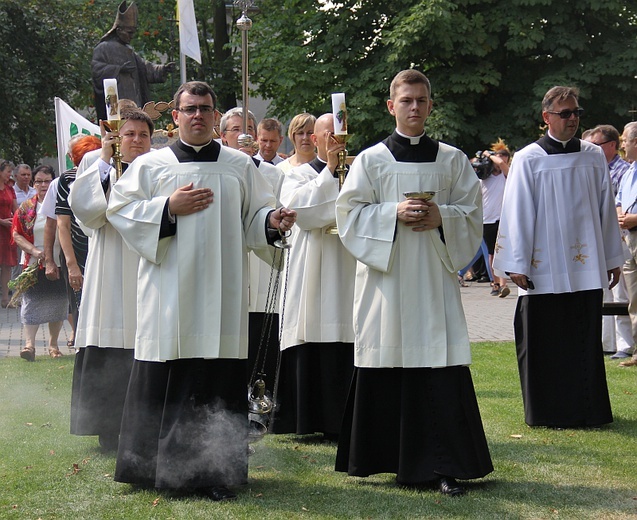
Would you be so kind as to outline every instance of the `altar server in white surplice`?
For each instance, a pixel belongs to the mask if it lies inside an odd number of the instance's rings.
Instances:
[[[515,154],[508,178],[493,268],[507,273],[520,288],[514,323],[517,353],[526,423],[532,426],[569,427],[596,426],[613,422],[606,380],[601,337],[603,288],[616,285],[624,259],[614,202],[614,194],[606,159],[600,147],[574,137],[583,111],[579,106],[577,88],[558,86],[547,91],[542,102],[542,117],[549,129],[546,135]]]
[[[133,165],[113,188],[107,216],[131,248],[141,255],[138,277],[137,320],[135,355],[124,411],[114,480],[152,487],[195,491],[215,501],[236,498],[227,487],[247,482],[247,390],[246,386],[247,328],[247,249],[263,250],[294,222],[294,212],[274,208],[274,197],[269,185],[246,154],[224,147],[213,140],[216,97],[209,85],[200,81],[182,84],[175,96],[174,122],[179,126],[180,140],[170,147],[151,152]]]
[[[332,138],[334,127],[332,114],[325,114],[316,120],[312,139],[317,149],[317,157],[310,162],[296,167],[285,174],[281,194],[281,202],[298,213],[297,225],[293,231],[287,269],[287,295],[283,312],[281,344],[282,353],[278,392],[279,407],[274,419],[273,429],[275,433],[292,433],[303,434],[321,432],[329,439],[337,439],[353,370],[353,343],[354,335],[352,319],[356,260],[343,246],[337,234],[330,234],[325,231],[335,226],[335,201],[339,190],[338,179],[335,175],[339,151],[344,150],[344,144],[339,144]]]
[[[493,470],[469,369],[471,358],[469,340],[456,273],[472,259],[482,240],[482,212],[480,184],[467,158],[461,151],[425,136],[424,125],[432,107],[429,79],[416,70],[400,71],[392,82],[387,107],[396,122],[396,131],[384,141],[358,154],[336,202],[339,233],[346,248],[358,259],[354,303],[355,369],[337,452],[336,470],[363,477],[378,473],[395,473],[398,483],[409,486],[435,485],[443,494],[456,495],[465,492],[455,479],[481,478]],[[407,192],[432,192],[431,201],[404,197]]]
[[[103,448],[111,450],[117,449],[122,413],[133,357],[136,326],[136,290],[139,256],[127,247],[119,233],[106,219],[108,199],[117,180],[115,170],[111,163],[115,134],[108,132],[103,138],[100,159],[78,174],[70,189],[69,204],[77,219],[86,228],[92,230],[84,274],[84,280],[75,343],[79,350],[75,357],[74,366],[71,417],[71,433],[78,435],[99,435],[99,441]],[[122,110],[122,118],[127,120],[120,131],[123,166],[125,170],[134,159],[150,150],[153,122],[146,113],[138,109]],[[72,287],[79,291],[78,284]]]

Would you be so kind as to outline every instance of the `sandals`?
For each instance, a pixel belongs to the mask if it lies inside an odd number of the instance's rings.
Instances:
[[[73,339],[69,339],[67,342],[67,347],[74,347],[75,343],[75,340]]]
[[[48,349],[50,357],[55,358],[59,358],[63,356],[63,355],[59,349],[58,347],[49,347],[49,349]]]
[[[21,358],[31,362],[35,360],[35,348],[31,346],[31,347],[28,346],[23,348],[20,352],[20,356]]]

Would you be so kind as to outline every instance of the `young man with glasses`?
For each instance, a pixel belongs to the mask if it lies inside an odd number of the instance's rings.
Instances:
[[[542,102],[542,117],[548,128],[546,135],[516,153],[512,162],[505,195],[493,268],[508,275],[519,287],[519,298],[514,320],[516,345],[526,421],[528,425],[567,428],[597,426],[613,422],[606,381],[601,341],[602,322],[601,315],[603,289],[616,285],[624,258],[618,227],[612,186],[605,157],[600,147],[575,137],[583,111],[578,102],[579,91],[573,87],[556,86],[547,92]]]
[[[276,207],[272,189],[248,155],[221,145],[213,139],[216,96],[208,84],[196,81],[183,84],[176,93],[173,120],[179,128],[179,140],[171,146],[154,151],[136,160],[112,188],[107,218],[141,257],[138,273],[137,324],[134,361],[124,409],[115,474],[115,481],[158,488],[195,492],[217,502],[237,497],[227,486],[246,484],[248,467],[248,404],[246,382],[248,344],[247,251],[265,251],[281,232],[288,232],[296,219],[295,212]]]

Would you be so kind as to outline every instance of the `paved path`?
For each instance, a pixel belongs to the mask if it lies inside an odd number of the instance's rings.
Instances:
[[[517,292],[514,285],[509,284],[512,290],[510,295],[504,299],[488,295],[491,289],[489,284],[470,283],[469,287],[461,288],[461,292],[469,329],[469,335],[472,342],[487,341],[513,341],[513,331],[512,324]],[[8,356],[18,356],[21,349],[24,345],[24,334],[19,315],[20,309],[6,309],[0,308],[0,358]],[[47,325],[39,327],[36,343],[36,357],[49,355],[47,349],[49,336]],[[64,355],[74,354],[74,349],[66,346],[72,329],[66,320],[59,339],[59,347]]]

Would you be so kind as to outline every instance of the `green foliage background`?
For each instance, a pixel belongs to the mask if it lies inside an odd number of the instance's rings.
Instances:
[[[545,90],[556,84],[573,84],[581,88],[581,103],[587,111],[580,124],[584,128],[607,122],[620,128],[635,117],[637,91],[634,64],[637,60],[637,5],[619,0],[392,0],[258,0],[249,14],[254,23],[250,35],[250,73],[255,95],[271,100],[269,113],[284,121],[304,110],[318,115],[330,109],[330,94],[339,90],[347,94],[353,153],[383,138],[394,126],[385,108],[390,79],[401,69],[414,67],[426,73],[432,82],[435,105],[427,126],[430,135],[461,147],[469,154],[500,137],[517,148],[537,138],[542,131],[539,104]],[[0,139],[0,157],[33,164],[44,155],[55,155],[53,96],[61,97],[75,108],[93,115],[90,67],[92,49],[112,25],[119,0],[0,0],[0,96],[5,117]],[[188,79],[206,80],[216,89],[222,110],[233,106],[241,96],[239,35],[234,23],[241,13],[225,0],[195,0],[203,62],[201,67],[188,58]],[[175,21],[175,0],[139,0],[139,31],[131,44],[140,55],[153,62],[178,61],[178,32]],[[179,84],[179,71],[163,84],[152,86],[154,99],[169,100]]]
[[[354,148],[371,145],[392,130],[393,122],[384,109],[390,80],[401,69],[413,67],[423,71],[431,80],[435,107],[427,125],[429,134],[454,144],[471,153],[500,137],[519,148],[540,135],[540,102],[547,89],[557,84],[574,84],[581,89],[581,104],[588,110],[581,122],[582,128],[608,122],[620,128],[633,118],[637,89],[634,64],[637,58],[637,14],[635,2],[583,0],[392,0],[340,0],[329,10],[316,0],[260,0],[261,14],[255,18],[255,38],[260,44],[252,51],[254,79],[262,96],[273,99],[272,113],[289,116],[304,110],[316,113],[329,111],[329,94],[338,91],[346,92]]]

